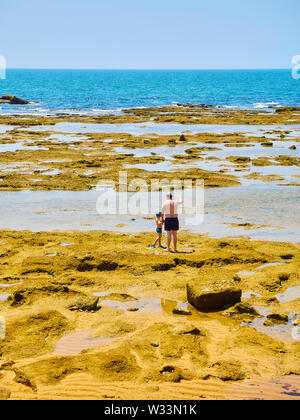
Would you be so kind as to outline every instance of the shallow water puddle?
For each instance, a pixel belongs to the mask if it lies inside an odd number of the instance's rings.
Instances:
[[[124,311],[128,311],[153,314],[173,316],[176,315],[180,315],[181,310],[183,315],[187,316],[189,311],[190,313],[193,308],[189,304],[168,299],[160,298],[141,298],[136,300],[135,301],[133,297],[132,300],[125,301],[115,299],[106,299],[101,301],[100,304],[102,306],[114,309],[118,309]],[[95,296],[108,296],[111,294],[106,292],[102,293],[94,293]],[[177,311],[177,314],[175,313],[172,311]]]
[[[42,175],[46,175],[51,176],[59,175],[61,172],[62,171],[54,170],[48,170],[50,171],[46,171],[42,173]]]
[[[0,153],[13,152],[15,152],[21,150],[26,150],[33,151],[42,150],[46,151],[50,149],[46,148],[45,148],[34,146],[26,146],[22,143],[9,143],[7,144],[1,144],[0,147]]]
[[[64,143],[68,143],[86,140],[88,139],[85,137],[79,137],[71,135],[65,134],[61,134],[57,133],[55,134],[51,134],[48,138],[47,140],[52,141]]]
[[[68,355],[75,355],[80,353],[81,351],[95,348],[109,345],[119,338],[101,337],[90,337],[95,332],[92,330],[88,330],[86,331],[77,331],[66,335],[57,341],[55,349],[53,354]]]
[[[20,285],[24,282],[18,282],[20,283],[8,284],[1,284],[0,282],[0,287],[5,288],[9,288],[19,285]]]
[[[288,264],[284,262],[275,262],[273,263],[268,263],[261,266],[256,269],[257,270],[263,269],[267,267],[282,265]]]
[[[253,297],[261,297],[261,295],[257,293],[253,292],[244,292],[242,295],[242,299],[249,299]]]
[[[8,131],[14,130],[16,127],[17,126],[4,125],[0,125],[0,133],[2,134],[4,134]]]
[[[299,216],[298,208],[299,204],[299,187],[280,187],[272,185],[261,185],[259,186],[249,186],[205,189],[205,213],[204,223],[191,224],[187,218],[181,216],[181,227],[193,233],[208,234],[213,237],[221,237],[246,236],[252,239],[265,240],[299,242],[300,227],[295,222]],[[88,191],[34,191],[0,192],[0,205],[1,219],[0,228],[19,230],[30,230],[34,231],[47,230],[96,230],[103,225],[107,230],[116,231],[120,230],[116,225],[122,223],[127,224],[121,231],[126,232],[147,232],[153,229],[153,219],[149,220],[144,219],[145,213],[141,216],[132,215],[99,214],[95,210],[95,204],[99,198],[99,191],[92,190]],[[242,227],[232,227],[223,223],[241,223],[241,220],[257,225],[264,225],[281,226],[283,229],[254,229],[246,230]],[[141,192],[141,202],[149,202],[159,208],[161,196],[157,194],[150,197],[147,192]],[[132,216],[137,220],[131,221]],[[256,206],[259,201],[260,207]],[[243,202],[243,207],[239,204]]]
[[[109,295],[110,294],[112,293],[110,292],[97,292],[92,294],[97,297],[104,297]]]
[[[5,302],[8,298],[10,295],[8,294],[0,294],[0,302]]]
[[[288,289],[284,292],[276,295],[275,297],[278,299],[281,304],[284,304],[297,299],[300,298],[300,286],[296,286]]]
[[[30,131],[50,131],[54,129],[58,132],[63,133],[80,133],[84,134],[89,133],[126,133],[134,135],[154,134],[179,135],[185,132],[198,133],[204,133],[227,134],[238,132],[250,135],[273,137],[278,134],[273,131],[286,131],[286,126],[282,125],[236,125],[202,124],[189,124],[167,123],[124,123],[118,124],[100,123],[77,123],[63,122],[58,123],[53,126],[44,126],[30,127]],[[294,125],[289,125],[289,138],[297,136],[300,125],[296,124]]]
[[[267,263],[261,266],[254,269],[254,271],[250,271],[246,270],[238,272],[237,275],[244,276],[248,276],[256,274],[256,271],[259,270],[263,269],[267,267],[282,265],[289,264],[285,262],[275,262],[273,263]]]
[[[254,275],[255,273],[255,272],[244,270],[245,271],[241,271],[236,274],[242,276],[247,276]]]
[[[290,313],[288,323],[284,324],[276,324],[269,326],[265,326],[264,322],[268,320],[267,315],[269,315],[269,309],[264,307],[254,306],[254,307],[263,317],[261,318],[257,318],[250,323],[242,323],[242,325],[247,325],[254,328],[258,331],[270,337],[281,340],[289,342],[294,342],[299,340],[293,333],[294,326],[293,322],[295,318],[295,313]]]

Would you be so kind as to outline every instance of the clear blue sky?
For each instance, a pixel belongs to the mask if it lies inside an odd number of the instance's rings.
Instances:
[[[6,57],[8,68],[73,68],[138,69],[143,68],[172,69],[279,68],[290,68],[292,56],[300,54],[300,0],[89,0],[1,0],[0,47],[0,54]]]

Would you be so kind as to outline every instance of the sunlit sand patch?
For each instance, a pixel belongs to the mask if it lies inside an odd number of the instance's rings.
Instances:
[[[285,376],[275,380],[269,380],[262,378],[255,378],[252,380],[248,380],[238,384],[232,384],[228,387],[231,393],[231,398],[235,399],[252,400],[294,400],[300,400],[300,376],[296,375],[291,375],[289,376]]]
[[[92,330],[88,330],[86,331],[77,331],[66,335],[57,341],[55,349],[53,354],[67,355],[69,356],[78,354],[85,350],[111,345],[118,338],[102,337],[90,337],[95,332]]]

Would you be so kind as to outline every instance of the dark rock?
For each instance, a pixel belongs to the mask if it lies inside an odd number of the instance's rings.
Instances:
[[[177,103],[177,106],[182,107],[188,108],[192,108],[209,109],[214,108],[214,105],[199,103],[198,104],[190,103],[183,104]]]
[[[96,268],[100,271],[112,271],[116,270],[119,266],[119,264],[118,263],[113,261],[107,260],[104,259],[104,260],[99,261]]]
[[[237,288],[234,282],[224,281],[206,282],[202,283],[199,281],[192,284],[187,284],[187,296],[188,302],[192,305],[198,310],[204,312],[212,312],[221,310],[227,307],[233,306],[241,301],[241,297],[242,293],[241,289]]]
[[[29,101],[19,98],[15,96],[9,95],[4,95],[0,97],[0,102],[4,103],[15,104],[22,105],[29,104]]]
[[[179,141],[186,141],[186,139],[184,135],[182,134],[180,137]]]
[[[286,255],[281,255],[281,258],[284,260],[289,260],[294,258],[294,255],[292,254],[284,254]]]
[[[180,315],[182,315],[189,316],[193,314],[189,311],[184,309],[176,308],[172,310],[173,314]]]
[[[281,107],[277,108],[275,112],[277,113],[290,112],[296,111],[300,111],[300,107]]]
[[[189,335],[189,334],[191,335],[200,336],[204,337],[206,334],[198,329],[199,328],[194,328],[194,329],[187,331],[186,331],[181,334],[185,335]]]
[[[279,275],[279,278],[280,282],[284,282],[289,280],[290,276],[290,274],[288,273],[283,273]]]
[[[262,146],[267,147],[272,147],[273,145],[273,143],[271,142],[265,142],[261,143]]]
[[[251,315],[256,317],[261,316],[252,306],[246,303],[238,303],[232,308],[232,312],[234,312],[238,314],[246,314]]]
[[[29,104],[29,101],[16,97],[13,97],[10,102],[10,104],[15,104],[22,105]]]
[[[294,145],[288,148],[291,150],[295,150],[298,148]]]
[[[275,313],[267,316],[267,319],[271,321],[272,321],[273,324],[284,324],[288,323],[289,317],[288,319],[288,315],[284,314]]]

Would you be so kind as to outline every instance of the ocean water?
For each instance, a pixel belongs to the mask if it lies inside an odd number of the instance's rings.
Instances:
[[[120,112],[124,108],[172,105],[179,103],[204,103],[219,106],[266,110],[274,106],[300,106],[300,81],[292,78],[290,70],[144,70],[53,70],[7,69],[6,80],[0,80],[0,95],[11,94],[32,101],[29,105],[23,106],[0,104],[0,114],[20,114],[27,113],[50,114],[59,112],[89,114],[103,114]]]

